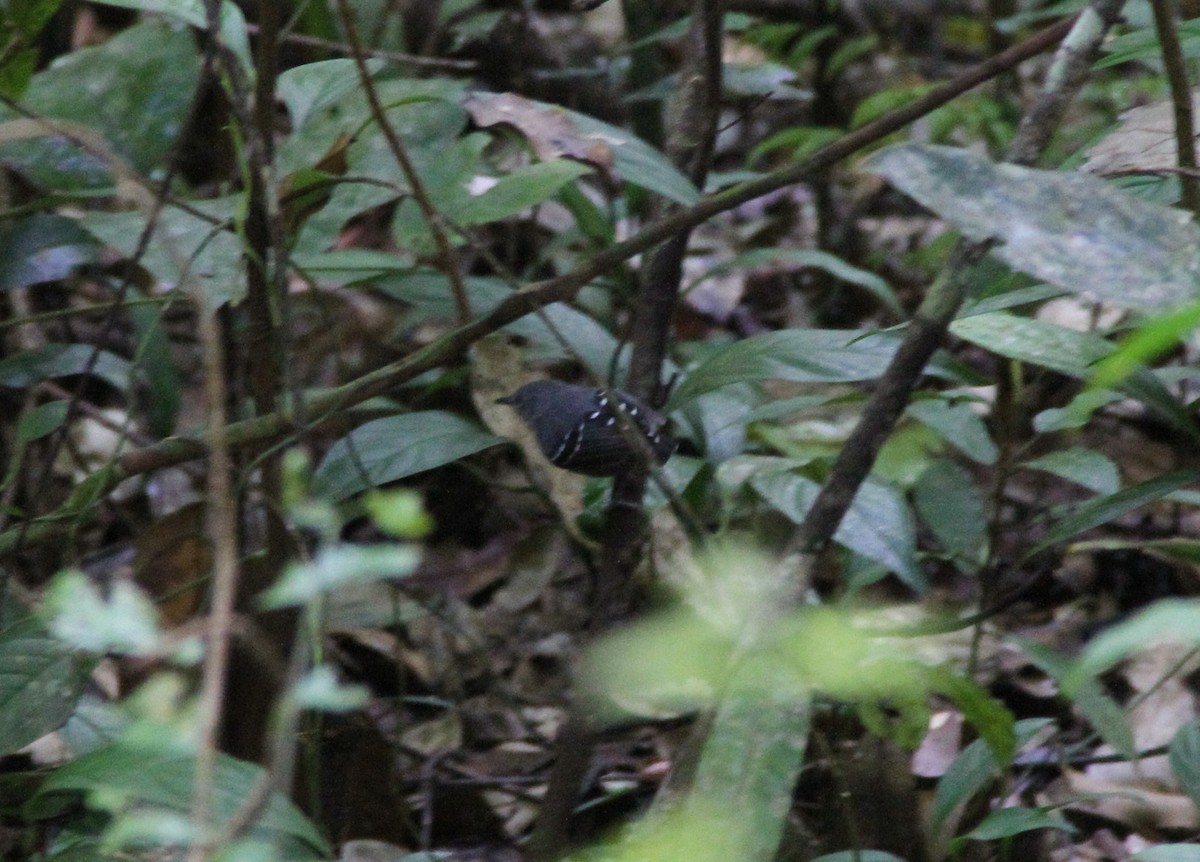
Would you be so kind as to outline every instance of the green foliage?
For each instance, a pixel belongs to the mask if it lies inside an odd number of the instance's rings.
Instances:
[[[913,595],[928,594],[934,574],[995,575],[1007,546],[994,540],[1008,476],[1032,470],[1070,482],[1082,498],[1038,509],[1045,531],[1012,559],[1057,549],[1142,508],[1181,497],[1200,477],[1190,469],[1124,485],[1117,461],[1074,432],[1120,397],[1138,400],[1190,442],[1200,438],[1193,414],[1172,388],[1176,379],[1148,367],[1196,328],[1197,228],[1177,213],[1086,175],[994,165],[968,150],[906,144],[876,155],[868,165],[968,238],[999,243],[978,270],[951,347],[1000,359],[998,373],[939,354],[874,471],[857,489],[828,559],[845,594],[797,610],[797,590],[760,551],[726,547],[683,573],[680,605],[600,641],[585,657],[587,694],[605,719],[714,710],[696,794],[676,814],[644,824],[596,853],[621,860],[767,858],[775,849],[805,751],[814,704],[848,705],[868,731],[911,746],[928,725],[931,696],[951,702],[976,733],[938,782],[931,825],[959,851],[967,841],[1005,841],[1028,830],[1071,828],[1050,810],[1008,807],[961,828],[954,814],[1000,779],[1044,720],[1021,722],[958,665],[928,659],[879,635],[876,620],[849,600],[890,574]],[[404,309],[380,323],[382,354],[425,345],[459,322],[458,287],[476,325],[530,281],[580,268],[637,226],[646,192],[686,208],[702,194],[656,147],[587,114],[505,93],[472,92],[463,78],[401,74],[389,60],[366,61],[383,116],[366,99],[357,63],[341,56],[284,69],[275,88],[283,105],[268,182],[283,211],[271,252],[287,262],[288,294],[269,297],[272,320],[350,296],[344,308]],[[227,139],[234,167],[192,189],[169,161],[198,102],[205,7],[199,0],[122,0],[109,4],[153,14],[100,45],[73,51],[34,75],[34,41],[58,3],[0,4],[0,91],[51,127],[8,109],[0,117],[0,157],[25,194],[0,229],[0,293],[18,298],[47,284],[66,295],[81,274],[112,290],[120,321],[92,346],[62,338],[20,343],[0,361],[0,386],[30,397],[16,419],[3,489],[17,489],[31,450],[75,431],[78,410],[49,383],[101,389],[158,439],[179,432],[186,373],[176,355],[173,314],[226,315],[236,342],[254,259],[246,129]],[[746,531],[757,549],[803,523],[866,398],[895,357],[904,331],[872,328],[908,316],[912,292],[825,249],[760,246],[756,221],[687,285],[694,296],[755,269],[821,274],[870,303],[858,329],[789,328],[722,343],[732,326],[673,344],[678,381],[666,406],[689,446],[662,471],[680,499],[723,536]],[[192,820],[197,702],[182,693],[174,668],[195,663],[201,643],[171,640],[148,596],[124,580],[105,589],[73,569],[54,579],[41,618],[23,615],[1,630],[0,752],[8,754],[72,722],[100,727],[43,779],[25,811],[34,821],[62,817],[81,857],[180,847],[203,839]],[[466,461],[487,479],[505,441],[470,413],[463,366],[482,361],[462,345],[413,363],[439,371],[337,418],[318,468],[289,460],[284,499],[265,506],[313,547],[256,597],[260,608],[297,610],[313,630],[346,596],[379,594],[414,573],[432,523],[415,490],[379,488],[428,479],[428,472]],[[1104,740],[1131,757],[1137,748],[1127,717],[1096,676],[1159,637],[1195,643],[1200,624],[1193,601],[1158,603],[1095,637],[1075,660],[1028,643],[1022,648]],[[610,270],[577,295],[506,325],[529,363],[569,362],[606,381],[626,372],[629,273]],[[880,48],[875,34],[841,39],[835,27],[751,26],[747,36],[772,56],[757,65],[727,64],[723,86],[740,104],[797,103]],[[229,858],[325,858],[331,852],[314,824],[274,793],[245,837],[223,848]],[[366,689],[344,684],[316,648],[280,702],[279,726],[302,712],[353,712],[368,702]],[[82,700],[86,669],[107,653],[159,657],[166,665],[117,710]],[[1116,348],[1107,330],[1080,331],[1024,313],[1052,297],[1087,295],[1136,313],[1133,335]],[[1009,106],[989,95],[964,101],[931,117],[930,138],[1000,142],[1012,128]],[[1029,417],[1029,439],[1016,439],[998,407],[1020,403],[1022,380],[1047,371],[1091,387]],[[83,525],[124,472],[128,425],[104,466],[77,483],[54,517]],[[800,123],[763,136],[719,182],[728,182],[761,156],[803,156],[841,132]],[[507,13],[463,1],[438,5],[444,37],[461,49],[498,34]],[[260,768],[221,756],[215,765],[213,822],[230,819],[266,780]],[[1173,739],[1170,763],[1185,792],[1200,800],[1200,728],[1189,723]],[[926,92],[927,83],[882,88],[852,107],[855,127]],[[236,3],[221,3],[221,38],[254,79],[247,27]],[[1150,29],[1137,26],[1110,46],[1109,62],[1150,61],[1158,49]],[[1137,548],[1195,562],[1195,540],[1096,540],[1089,546]],[[323,39],[343,38],[327,6],[303,3],[294,25]],[[360,546],[339,541],[348,521],[363,514],[396,543]],[[332,417],[305,415],[302,373],[284,408],[298,435]],[[676,20],[631,47],[670,46],[688,24]],[[472,266],[457,283],[445,275],[444,245]],[[933,270],[953,237],[906,258]],[[678,85],[666,76],[633,96],[656,100]],[[344,247],[357,229],[378,231],[377,248]],[[1007,405],[976,388],[1005,375]],[[354,4],[362,24],[382,15],[383,4]],[[404,35],[385,28],[378,42],[405,49]],[[890,862],[896,857],[866,848],[854,858]],[[327,363],[356,374],[348,351]],[[1197,32],[1184,24],[1185,51],[1195,54]],[[98,821],[70,813],[81,799]],[[398,147],[412,164],[415,180],[398,165]],[[664,508],[668,497],[655,488],[647,502]],[[230,399],[234,421],[247,406]]]
[[[423,411],[374,420],[363,425],[331,447],[314,475],[314,490],[318,495],[341,500],[367,489],[448,464],[503,442],[472,423],[454,414],[441,411]]]

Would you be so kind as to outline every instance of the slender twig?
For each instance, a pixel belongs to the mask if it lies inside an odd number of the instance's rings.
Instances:
[[[427,69],[470,72],[478,71],[479,63],[473,60],[464,60],[424,56],[408,53],[368,48],[362,51],[367,56]],[[319,48],[348,56],[354,55],[354,48],[344,43],[297,33],[289,32],[280,37],[281,42],[303,46]],[[253,35],[260,31],[258,25],[247,23],[246,30]]]
[[[229,662],[238,570],[237,506],[233,491],[232,474],[233,466],[227,428],[226,358],[220,325],[211,310],[201,309],[197,319],[202,351],[204,390],[208,411],[205,439],[209,459],[207,479],[208,509],[206,531],[213,547],[212,588],[206,653],[198,705],[198,731],[191,816],[200,834],[205,837],[212,823],[218,732],[224,709],[225,680]],[[210,44],[228,76],[241,80],[238,61],[220,40],[220,0],[204,0]],[[217,850],[202,839],[189,848],[188,862],[201,862],[212,857]],[[241,112],[245,129],[251,129],[245,104],[234,98],[235,114]]]
[[[225,678],[229,660],[238,564],[237,507],[232,485],[232,463],[226,425],[225,357],[220,329],[214,315],[201,312],[199,321],[204,367],[204,388],[208,408],[207,443],[209,461],[207,494],[208,500],[208,534],[211,538],[213,551],[213,583],[206,652],[198,707],[200,732],[197,750],[192,817],[204,832],[211,823],[211,798],[215,773],[217,732],[224,709]],[[212,856],[216,849],[202,842],[192,847],[188,862],[198,862]]]
[[[446,230],[442,216],[430,198],[418,173],[397,133],[389,121],[375,89],[373,78],[368,67],[348,0],[337,0],[338,11],[370,110],[407,182],[413,199],[422,212],[438,251],[442,267],[450,282],[460,324],[470,321],[471,311],[462,275]]]
[[[1185,60],[1176,24],[1173,4],[1167,0],[1150,0],[1153,11],[1164,67],[1170,90],[1173,112],[1178,165],[1184,170],[1179,175],[1182,204],[1196,218],[1200,219],[1200,182],[1192,172],[1197,166],[1193,112],[1193,103]]]

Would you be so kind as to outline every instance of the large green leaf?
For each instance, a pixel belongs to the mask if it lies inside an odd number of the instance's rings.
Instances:
[[[181,131],[199,79],[200,60],[192,33],[157,19],[132,26],[101,45],[71,52],[47,69],[34,76],[21,104],[38,116],[84,124],[95,129],[120,156],[128,160],[136,170],[146,173],[160,166]],[[32,140],[10,141],[0,146],[0,159],[43,187],[72,189],[110,186],[112,173],[102,159],[85,152],[65,137],[49,135]],[[16,115],[6,109],[0,112],[0,119],[8,119]]]
[[[63,725],[69,717],[85,686],[92,662],[79,654],[69,645],[53,637],[37,619],[26,615],[5,626],[0,634],[0,754],[10,754]]]
[[[331,447],[314,475],[313,490],[318,495],[340,500],[364,490],[444,465],[504,442],[465,419],[445,411],[425,411],[382,418],[362,425]]]
[[[586,165],[566,158],[526,165],[496,179],[478,194],[465,194],[449,211],[453,213],[456,221],[464,225],[482,224],[510,217],[551,198],[565,185],[592,171]]]
[[[137,262],[152,275],[162,289],[184,288],[209,314],[227,303],[237,303],[245,293],[245,280],[242,276],[242,251],[240,241],[231,229],[230,221],[238,204],[238,199],[225,198],[195,203],[193,212],[168,205],[159,211],[149,243]],[[147,221],[141,212],[110,212],[88,211],[79,221],[88,232],[130,259],[138,250]]]
[[[1170,642],[1193,646],[1200,645],[1200,599],[1171,599],[1157,602],[1142,610],[1129,619],[1111,626],[1088,643],[1068,682],[1072,684],[1080,680],[1089,680],[1135,652],[1157,643]]]
[[[93,238],[84,231],[75,220],[60,216],[38,213],[17,221],[0,234],[0,291],[63,279],[69,276],[77,266],[95,260],[99,249]]]
[[[119,390],[128,391],[134,367],[127,360],[114,354],[86,344],[59,344],[53,343],[18,353],[0,361],[0,386],[17,389],[27,388],[49,379],[87,373],[104,380]]]
[[[126,807],[147,806],[183,814],[191,810],[195,779],[195,760],[191,753],[158,742],[121,741],[75,759],[51,774],[26,806],[26,814],[37,819],[53,816],[60,810],[63,793],[87,792],[93,805]],[[275,792],[249,828],[250,835],[277,844],[283,858],[306,859],[327,858],[330,850],[317,829],[287,798]],[[218,825],[230,822],[265,777],[265,771],[256,765],[218,753],[212,783],[212,817]]]
[[[872,156],[867,165],[975,240],[996,239],[1002,243],[995,252],[1013,267],[1074,293],[1083,293],[1125,307],[1159,312],[1193,300],[1200,287],[1200,231],[1185,212],[1141,201],[1091,175],[994,163],[965,149],[902,143]]]
[[[138,10],[177,19],[201,30],[207,30],[207,17],[204,0],[97,0],[105,5]],[[248,72],[254,69],[244,14],[238,4],[232,0],[221,0],[219,11],[220,34],[223,43],[231,49]]]
[[[673,394],[669,409],[677,409],[688,401],[713,390],[736,383],[772,379],[811,383],[844,383],[874,379],[882,374],[899,343],[899,334],[891,332],[868,333],[859,331],[836,330],[788,329],[747,338],[717,350],[697,367],[691,370]]]
[[[287,109],[294,129],[301,129],[310,117],[338,103],[362,86],[354,59],[339,58],[296,66],[280,73],[277,83],[277,94]],[[366,62],[370,71],[375,74],[385,66],[384,61],[369,58]]]
[[[923,472],[914,488],[914,502],[923,522],[932,530],[942,548],[967,571],[975,571],[982,565],[986,557],[989,540],[986,502],[976,482],[969,472],[952,461],[937,459]]]

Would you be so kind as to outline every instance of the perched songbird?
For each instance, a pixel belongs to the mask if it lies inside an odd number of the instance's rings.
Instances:
[[[634,396],[615,389],[604,389],[552,380],[538,380],[525,385],[499,402],[513,406],[523,420],[534,432],[541,450],[552,463],[561,468],[591,476],[616,476],[639,464],[639,455],[628,435],[636,429],[642,433],[659,463],[665,462],[675,450],[676,442],[667,429],[667,419]],[[613,399],[617,402],[628,421],[622,422],[614,413]]]

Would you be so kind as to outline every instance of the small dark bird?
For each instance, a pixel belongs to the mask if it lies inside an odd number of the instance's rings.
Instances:
[[[667,419],[634,396],[615,389],[603,389],[551,380],[538,380],[525,385],[512,394],[497,401],[514,407],[522,419],[534,432],[541,450],[552,463],[561,468],[586,475],[604,477],[616,476],[638,465],[640,457],[627,436],[635,427],[644,435],[658,462],[665,462],[675,450],[676,442],[666,427]],[[620,422],[612,409],[614,398],[629,422]]]

